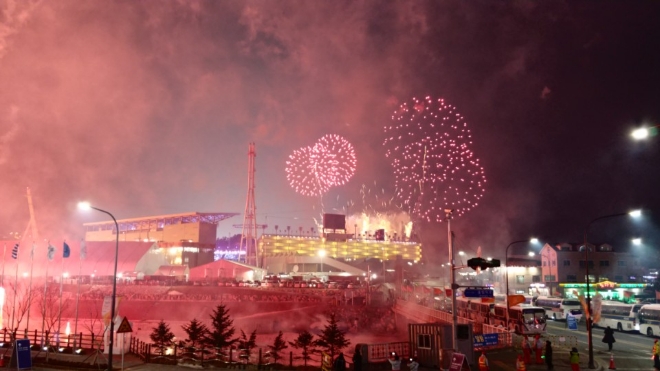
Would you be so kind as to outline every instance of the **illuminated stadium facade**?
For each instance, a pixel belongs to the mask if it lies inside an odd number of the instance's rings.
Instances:
[[[299,236],[267,235],[261,236],[258,242],[259,253],[263,258],[282,256],[303,256],[318,257],[320,251],[324,251],[327,257],[349,261],[372,258],[386,260],[394,260],[398,254],[405,260],[418,262],[421,258],[421,244],[416,242],[388,241],[383,241],[363,239],[349,239],[345,241],[330,241],[324,238]]]

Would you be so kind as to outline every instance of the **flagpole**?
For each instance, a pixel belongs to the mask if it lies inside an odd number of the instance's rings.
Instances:
[[[29,326],[30,314],[32,299],[31,293],[32,293],[33,268],[34,251],[35,247],[35,243],[33,242],[32,246],[31,255],[31,261],[30,278],[29,282],[28,301],[27,315],[26,326],[26,331],[29,332]]]
[[[62,304],[63,284],[64,262],[64,257],[62,257],[61,271],[60,280],[59,303],[58,318],[57,332],[58,336],[58,347],[61,340],[61,322]]]
[[[6,243],[4,244],[3,255],[3,262],[1,284],[3,288],[4,286],[4,271],[5,265],[6,247]]]
[[[81,241],[80,251],[79,268],[79,273],[77,279],[77,283],[76,306],[75,316],[74,329],[74,350],[76,349],[77,333],[78,318],[79,310],[79,294],[80,290],[81,272],[82,263],[83,255],[83,247],[84,241],[85,240]]]
[[[14,328],[15,314],[16,310],[15,304],[16,306],[16,297],[18,293],[17,281],[18,273],[18,261],[16,258],[15,276],[15,280],[14,291],[12,309],[12,313],[11,330],[12,334],[14,334],[15,333]],[[13,335],[12,336],[13,339]]]
[[[46,270],[45,274],[46,278],[44,286],[43,308],[42,313],[42,346],[46,345],[46,342],[44,341],[45,335],[45,326],[46,310],[47,296],[48,278],[48,274],[49,262],[47,262]],[[48,242],[49,247],[50,246],[50,242]]]

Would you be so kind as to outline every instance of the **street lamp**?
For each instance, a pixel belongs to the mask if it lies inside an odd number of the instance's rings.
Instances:
[[[632,217],[637,217],[641,216],[641,210],[634,210],[627,213],[620,213],[607,215],[598,217],[590,221],[587,225],[584,231],[584,253],[586,277],[586,293],[587,315],[587,322],[586,320],[588,336],[588,353],[589,359],[588,364],[588,368],[595,369],[593,353],[592,330],[592,321],[590,288],[589,269],[589,263],[588,254],[589,250],[588,245],[588,232],[591,225],[595,222],[600,220],[624,216],[628,215]]]
[[[642,243],[642,239],[640,238],[635,238],[631,240],[634,245],[641,245]]]
[[[656,126],[647,127],[643,127],[636,129],[631,132],[631,137],[635,140],[642,140],[646,139],[650,136],[654,136],[658,134],[658,129],[660,125],[654,125]]]
[[[323,272],[323,260],[326,255],[326,251],[324,250],[320,250],[318,251],[318,255],[321,259],[321,262],[320,271]]]
[[[108,356],[108,370],[113,371],[113,354],[114,332],[115,307],[116,299],[116,282],[118,262],[119,227],[116,218],[109,212],[92,206],[87,202],[78,202],[78,208],[82,210],[87,210],[92,209],[109,215],[112,219],[116,228],[116,238],[115,255],[113,275],[113,284],[111,302],[110,327]]]
[[[511,242],[505,249],[505,277],[506,283],[505,287],[506,287],[505,291],[506,307],[506,327],[508,331],[510,326],[509,319],[510,321],[509,314],[510,307],[509,294],[509,278],[508,274],[509,272],[508,255],[508,251],[510,247],[516,244],[528,242],[534,243],[538,243],[538,238],[532,238],[525,240],[519,240]]]
[[[451,228],[451,219],[454,209],[443,209],[446,215],[448,236],[448,246],[449,260],[450,276],[452,299],[451,297],[452,319],[452,349],[455,353],[457,350],[457,313],[456,292],[458,288],[455,279],[455,264]]]

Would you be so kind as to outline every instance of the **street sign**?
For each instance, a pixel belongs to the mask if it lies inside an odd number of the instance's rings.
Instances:
[[[24,369],[28,369],[32,368],[32,363],[30,343],[29,339],[22,339],[20,340],[16,340],[12,357],[10,361],[10,368],[16,367],[19,370]]]
[[[128,321],[126,317],[123,317],[122,321],[118,328],[117,327],[116,333],[123,333],[132,332],[132,328]]]
[[[490,346],[494,346],[498,345],[498,343],[499,337],[497,333],[489,333],[491,334],[475,335],[473,337],[473,343],[474,347],[480,348]]]
[[[451,364],[449,370],[452,371],[470,370],[470,369],[464,354],[458,353],[453,353],[451,360]]]
[[[576,317],[572,316],[574,315],[569,314],[566,318],[567,324],[567,326],[569,330],[578,330],[578,325]]]
[[[469,288],[464,290],[464,295],[465,297],[478,298],[489,298],[494,297],[493,290],[491,289],[469,289]]]

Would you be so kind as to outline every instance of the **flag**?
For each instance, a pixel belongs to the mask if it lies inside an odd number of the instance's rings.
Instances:
[[[19,245],[20,244],[16,243],[13,248],[12,250],[12,254],[11,255],[13,259],[17,259],[18,257],[18,253]]]
[[[509,301],[509,306],[514,306],[518,304],[525,303],[526,299],[525,298],[523,295],[508,295],[507,298],[508,303]]]
[[[47,256],[48,260],[52,261],[54,259],[55,251],[56,253],[56,248],[49,243],[48,247],[48,251]]]
[[[80,259],[82,260],[86,259],[87,249],[86,244],[84,240],[81,240],[80,245]]]
[[[63,258],[68,258],[70,255],[70,249],[69,245],[65,242],[63,244]]]

